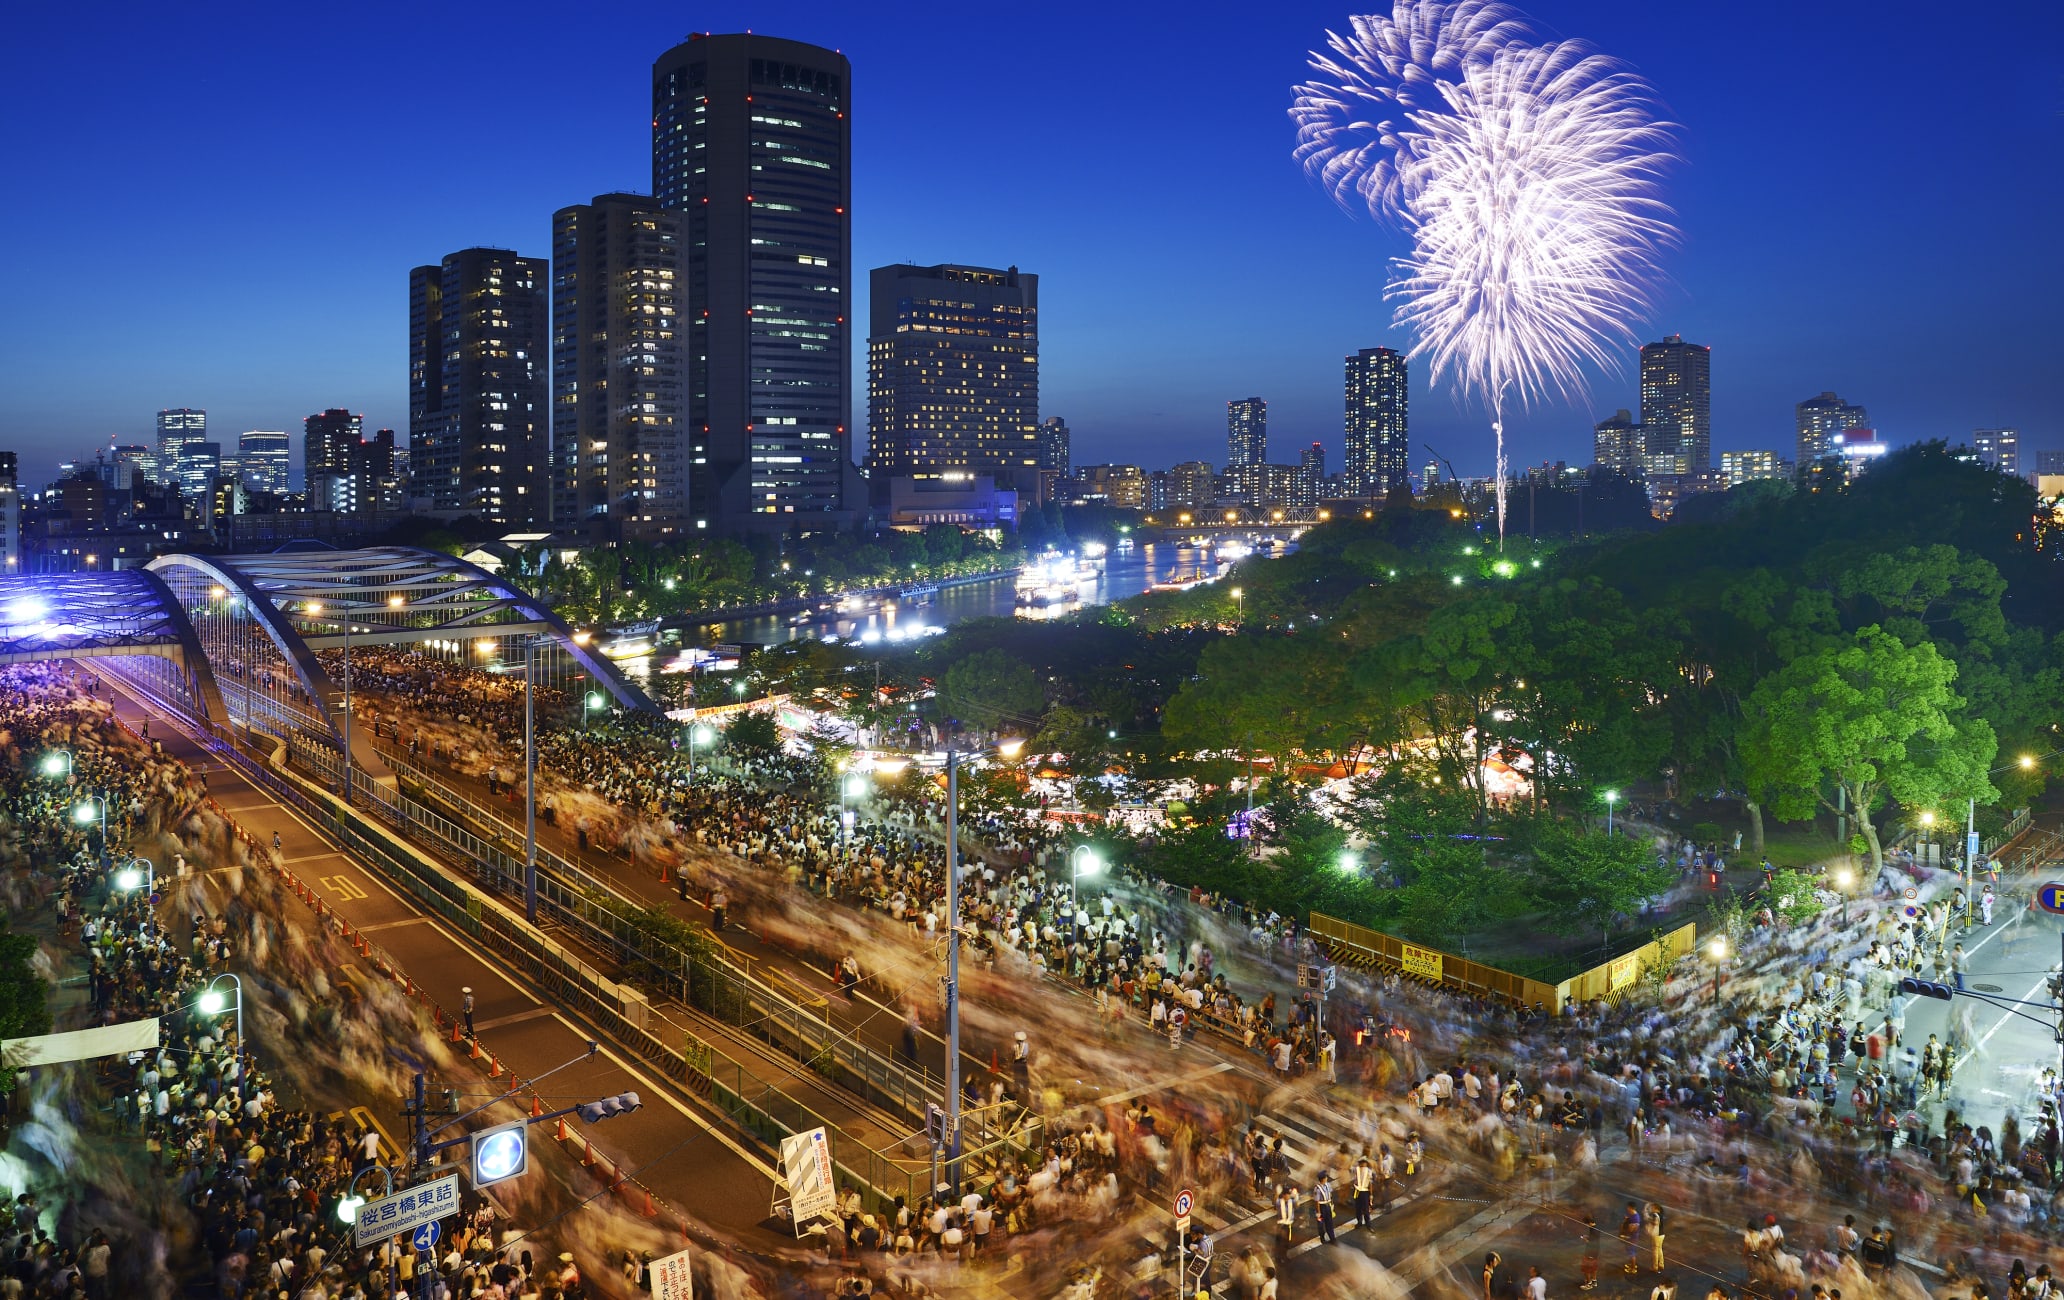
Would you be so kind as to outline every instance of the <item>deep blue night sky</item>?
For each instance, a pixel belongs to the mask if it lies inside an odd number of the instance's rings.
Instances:
[[[1346,0],[1259,5],[671,5],[33,6],[14,12],[0,67],[11,166],[0,236],[11,253],[0,332],[0,447],[21,451],[26,486],[48,482],[58,460],[109,441],[147,441],[158,407],[202,405],[225,444],[244,428],[293,429],[309,411],[342,404],[404,431],[407,269],[476,243],[547,255],[550,212],[601,191],[649,186],[649,61],[691,29],[756,29],[842,48],[854,62],[856,293],[869,266],[903,260],[1014,264],[1042,275],[1043,412],[1070,420],[1078,461],[1224,459],[1224,401],[1256,393],[1270,400],[1272,458],[1320,437],[1339,466],[1341,357],[1361,345],[1403,345],[1379,293],[1399,236],[1334,208],[1292,164],[1287,92]],[[2013,0],[1988,7],[1759,0],[1709,6],[1611,0],[1530,0],[1543,30],[1587,38],[1645,73],[1681,124],[1686,163],[1667,187],[1685,234],[1649,335],[1676,332],[1713,346],[1715,448],[1792,447],[1792,403],[1828,388],[1866,406],[1894,442],[2012,423],[2028,449],[2064,446],[2064,377],[2051,320],[2064,287],[2064,5]],[[1589,459],[1589,423],[1634,399],[1631,359],[1622,374],[1598,379],[1589,409],[1550,407],[1514,421],[1513,460]],[[1414,372],[1413,431],[1474,472],[1489,469],[1489,433]],[[864,384],[856,377],[855,426],[865,429]]]

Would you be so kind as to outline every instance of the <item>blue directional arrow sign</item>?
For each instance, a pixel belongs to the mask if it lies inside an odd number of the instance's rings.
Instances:
[[[438,1222],[429,1222],[420,1226],[413,1235],[412,1247],[419,1252],[431,1251],[439,1241],[440,1229]]]
[[[2040,885],[2034,895],[2035,904],[2043,910],[2056,914],[2064,914],[2064,882],[2052,881]]]

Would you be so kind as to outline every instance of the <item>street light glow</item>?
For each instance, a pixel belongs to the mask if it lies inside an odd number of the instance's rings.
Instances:
[[[1935,819],[1932,811],[1923,811],[1920,815],[1920,821],[1923,826],[1932,826]]]
[[[89,801],[76,806],[74,810],[74,820],[82,824],[93,822],[98,815],[93,804]]]
[[[117,873],[115,880],[117,888],[125,892],[133,891],[143,885],[145,880],[145,874],[134,868],[128,868]]]
[[[45,775],[54,777],[66,774],[69,765],[66,756],[60,753],[51,753],[44,758],[41,763],[41,769]]]
[[[1716,936],[1707,943],[1707,954],[1716,961],[1724,959],[1728,954],[1728,946],[1725,936]]]
[[[405,597],[399,594],[389,596],[387,603],[390,608],[401,608],[405,603]]]
[[[2036,763],[2035,757],[2030,755],[2020,756],[2019,763],[2023,769],[2032,769]]]
[[[1603,792],[1603,797],[1608,804],[1612,804],[1616,802],[1620,793],[1616,790],[1609,789]]]
[[[1350,850],[1344,850],[1339,854],[1338,865],[1342,871],[1351,872],[1358,870],[1360,865],[1358,856]]]
[[[204,991],[199,997],[197,1004],[198,1009],[204,1014],[213,1016],[220,1013],[227,1007],[227,998],[219,989],[211,988]]]
[[[354,1224],[360,1209],[365,1203],[365,1198],[354,1193],[341,1199],[337,1207],[336,1213],[339,1221],[347,1225]]]

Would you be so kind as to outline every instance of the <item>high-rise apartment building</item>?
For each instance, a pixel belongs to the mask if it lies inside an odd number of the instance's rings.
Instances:
[[[991,476],[996,486],[1036,498],[1045,461],[1038,421],[1037,275],[1017,271],[944,264],[935,266],[896,265],[874,269],[870,275],[869,386],[869,458],[871,487],[884,499],[891,478],[933,478],[949,472]]]
[[[2018,446],[2018,431],[2008,428],[1976,429],[1972,436],[1972,445],[1981,462],[2002,473],[2009,475],[2019,475]]]
[[[304,422],[304,468],[309,511],[344,514],[359,509],[356,475],[359,466],[359,447],[363,440],[363,417],[344,409],[333,408],[308,417]]]
[[[1742,450],[1721,452],[1721,470],[1726,487],[1732,489],[1752,480],[1781,478],[1786,474],[1780,452],[1773,450]]]
[[[1257,396],[1228,402],[1228,447],[1227,468],[1229,472],[1240,466],[1260,464],[1266,462],[1267,426],[1267,403]]]
[[[1630,475],[1640,475],[1646,472],[1647,462],[1642,426],[1627,409],[1621,408],[1611,417],[1594,425],[1594,464]]]
[[[20,506],[17,452],[0,450],[0,573],[11,574],[21,571]]]
[[[415,267],[410,274],[410,446],[413,452],[411,495],[428,499],[435,509],[464,512],[495,523],[544,524],[553,517],[548,352],[550,345],[549,262],[500,249],[474,248],[450,254],[439,265]]]
[[[1146,502],[1146,477],[1140,466],[1108,464],[1079,467],[1074,477],[1078,498],[1106,502],[1116,507],[1136,509],[1143,508]]]
[[[139,486],[163,483],[158,452],[155,448],[141,444],[114,445],[110,450],[111,477],[112,485],[120,491],[132,491]]]
[[[157,417],[157,481],[172,484],[177,484],[186,446],[206,440],[206,414],[204,410],[189,408],[174,408],[159,411]]]
[[[1325,454],[1323,444],[1315,440],[1300,453],[1300,465],[1315,484],[1325,478]]]
[[[1391,348],[1367,348],[1345,359],[1345,442],[1343,472],[1350,496],[1361,498],[1381,497],[1396,487],[1409,487],[1408,363],[1405,356]]]
[[[248,489],[283,495],[290,490],[289,476],[290,438],[286,431],[246,431],[239,436],[238,455],[243,482]]]
[[[1071,433],[1063,417],[1053,416],[1041,422],[1039,428],[1040,462],[1042,470],[1067,475],[1072,465]]]
[[[1845,402],[1832,392],[1823,392],[1817,397],[1795,404],[1797,466],[1801,472],[1816,474],[1823,466],[1840,462],[1840,435],[1850,430],[1869,429],[1871,425],[1865,408]]]
[[[1316,504],[1317,483],[1304,465],[1262,463],[1235,467],[1229,471],[1242,503],[1252,508],[1307,507]]]
[[[1155,508],[1184,510],[1211,505],[1216,500],[1216,480],[1212,464],[1206,462],[1195,461],[1176,464],[1165,471],[1162,480],[1161,500],[1153,503]]]
[[[829,528],[849,522],[858,477],[851,464],[850,65],[841,54],[805,43],[751,34],[696,36],[662,54],[653,65],[653,192],[661,208],[682,215],[689,316],[686,389],[691,457],[691,511],[696,527],[727,531]]]
[[[554,213],[552,271],[552,436],[555,473],[553,519],[558,526],[608,540],[654,540],[693,531],[689,513],[692,476],[702,471],[689,452],[682,215],[664,210],[651,197],[607,193]]]
[[[1710,347],[1686,343],[1675,333],[1640,349],[1640,411],[1644,448],[1651,471],[1656,473],[1660,456],[1674,457],[1674,474],[1702,471],[1711,467]]]

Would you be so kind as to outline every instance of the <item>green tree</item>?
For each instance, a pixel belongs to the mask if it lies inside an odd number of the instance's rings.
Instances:
[[[1874,625],[1858,632],[1847,643],[1829,646],[1793,661],[1758,685],[1748,704],[1748,727],[1743,742],[1745,774],[1751,792],[1788,820],[1806,819],[1818,808],[1841,811],[1829,788],[1842,794],[1870,848],[1874,870],[1882,868],[1882,847],[1872,812],[1886,796],[1916,809],[1972,795],[1989,804],[1996,796],[1986,774],[1998,747],[1990,724],[1967,716],[1964,700],[1952,689],[1957,667],[1928,642],[1911,647]]]
[[[766,755],[778,752],[781,746],[781,737],[778,724],[773,714],[765,710],[757,709],[737,716],[724,730],[723,737],[726,747],[748,755]]]
[[[1805,871],[1786,869],[1773,873],[1769,891],[1772,909],[1777,916],[1790,923],[1809,921],[1824,910],[1825,905],[1819,894],[1817,877]]]
[[[1045,690],[1029,665],[1003,650],[993,648],[968,655],[949,666],[939,686],[937,702],[947,716],[989,727],[1028,726],[1045,710]]]
[[[13,932],[0,923],[0,1038],[31,1037],[49,1032],[53,1023],[48,1001],[51,988],[36,971],[32,963],[38,946],[35,936]],[[12,1090],[14,1073],[12,1068],[0,1073],[0,1092]]]
[[[1530,845],[1528,880],[1533,906],[1544,915],[1546,927],[1565,934],[1593,928],[1600,934],[1601,948],[1609,944],[1613,927],[1620,917],[1633,914],[1644,901],[1666,892],[1676,878],[1670,865],[1658,862],[1651,846],[1640,838],[1592,833],[1544,816],[1528,828]]]

